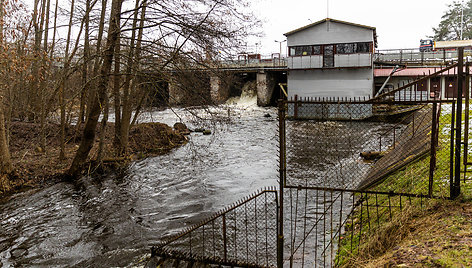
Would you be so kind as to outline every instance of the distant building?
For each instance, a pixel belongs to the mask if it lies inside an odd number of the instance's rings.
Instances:
[[[288,68],[288,89],[289,99],[296,95],[300,98],[310,97],[347,98],[367,98],[373,95],[374,81],[373,53],[377,43],[376,38],[376,28],[328,18],[291,31],[285,34],[289,51]]]
[[[457,97],[457,68],[454,68],[449,71],[441,73],[436,76],[420,81],[410,88],[406,88],[395,93],[395,100],[400,101],[405,99],[410,100],[415,100],[419,101],[423,100],[427,100],[435,98],[442,99],[452,99]],[[438,67],[410,67],[396,71],[392,75],[393,68],[389,67],[383,67],[374,69],[375,85],[377,92],[389,76],[391,77],[386,84],[383,92],[400,87],[427,75],[432,74],[442,69]]]

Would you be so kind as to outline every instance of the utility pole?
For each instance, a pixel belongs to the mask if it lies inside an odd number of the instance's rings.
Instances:
[[[281,41],[275,40],[275,42],[279,43],[279,48],[280,46],[279,51],[279,64],[280,64],[282,56],[282,43],[288,41],[286,40]]]
[[[462,0],[461,5],[461,20],[460,35],[460,40],[463,40],[463,22],[464,24],[463,16],[464,4],[464,0]]]

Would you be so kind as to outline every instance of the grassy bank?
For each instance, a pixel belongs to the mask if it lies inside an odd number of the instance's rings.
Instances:
[[[382,195],[363,195],[357,197],[363,200],[362,205],[357,207],[347,222],[336,260],[341,267],[468,267],[472,266],[472,216],[472,203],[470,199],[472,192],[469,183],[461,183],[462,196],[456,201],[446,200],[449,196],[450,164],[450,130],[451,114],[447,110],[442,113],[438,138],[439,142],[436,154],[436,161],[432,191],[433,199],[422,197],[429,194],[429,182],[431,158],[428,154],[418,159],[387,177],[383,182],[369,190],[388,193],[399,193],[412,194],[408,196],[398,196],[386,194]],[[470,174],[461,174],[461,178],[468,178]]]

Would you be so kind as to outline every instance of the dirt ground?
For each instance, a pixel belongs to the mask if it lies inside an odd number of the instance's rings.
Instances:
[[[0,195],[28,187],[34,187],[53,180],[60,180],[63,174],[69,167],[80,142],[81,131],[74,128],[68,128],[66,132],[65,159],[59,160],[60,146],[60,126],[56,124],[47,125],[46,151],[41,149],[40,130],[40,125],[35,123],[12,122],[10,129],[10,150],[15,171],[8,181],[5,177],[0,178]],[[109,165],[125,166],[128,161],[165,153],[187,141],[186,137],[165,124],[153,123],[139,124],[130,131],[129,144],[129,158],[116,158],[113,147],[114,123],[108,123],[105,131],[104,162]],[[96,136],[96,141],[89,156],[92,161],[97,158],[99,133]],[[89,173],[92,170],[84,170]]]

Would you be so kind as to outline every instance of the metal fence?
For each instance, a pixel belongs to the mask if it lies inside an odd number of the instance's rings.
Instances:
[[[396,49],[378,50],[375,52],[374,59],[376,61],[393,63],[404,64],[419,64],[423,65],[428,64],[447,64],[448,62],[457,61],[458,57],[458,50],[442,50],[422,52],[417,48],[415,49]],[[468,56],[472,55],[472,50],[466,50],[464,55]]]
[[[266,189],[240,201],[221,211],[212,217],[170,238],[166,241],[152,249],[152,255],[166,258],[184,260],[194,262],[242,267],[275,267],[277,258],[277,218],[278,210],[277,191],[273,189]]]
[[[283,138],[281,148],[285,153],[281,155],[284,183],[284,218],[286,224],[284,230],[284,265],[291,267],[330,267],[344,262],[346,257],[359,251],[369,234],[407,206],[423,207],[433,198],[449,197],[451,175],[454,129],[451,125],[454,121],[455,102],[445,101],[407,105],[392,102],[372,103],[373,112],[368,120],[359,120],[359,114],[365,114],[365,102],[329,102],[332,111],[336,111],[334,105],[343,105],[343,120],[329,120],[329,116],[321,120],[296,120],[290,112],[290,105],[304,108],[304,114],[313,114],[319,112],[318,107],[327,103],[305,100],[296,102],[292,100],[279,105],[279,116],[286,119],[281,120],[280,132]],[[394,108],[389,115],[381,112],[382,116],[376,115],[387,106]]]
[[[426,208],[433,199],[456,198],[461,192],[461,187],[469,187],[465,174],[470,163],[469,150],[469,83],[465,83],[468,71],[464,73],[462,62],[450,66],[411,83],[368,100],[343,100],[293,99],[279,102],[279,190],[270,189],[251,196],[218,213],[213,217],[173,237],[153,250],[153,255],[220,265],[252,267],[329,267],[341,265],[350,265],[351,257],[361,252],[373,250],[366,241],[381,234],[387,224],[392,228],[405,212]],[[456,97],[444,99],[437,95],[425,100],[413,98],[417,82],[437,76],[456,67],[459,82]],[[462,101],[463,91],[466,102]],[[409,90],[408,98],[404,90]]]

